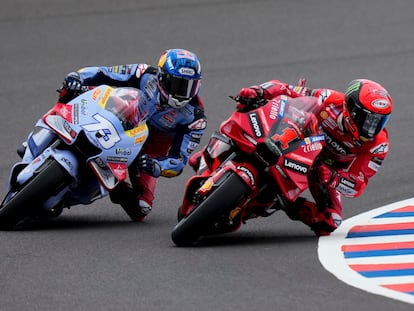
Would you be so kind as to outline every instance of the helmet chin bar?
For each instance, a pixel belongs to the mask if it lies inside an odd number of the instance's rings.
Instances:
[[[170,95],[169,94],[167,98],[160,90],[159,97],[159,102],[161,106],[171,106],[172,108],[179,109],[185,106],[191,99],[179,101],[179,100],[175,98]]]
[[[179,109],[180,108],[184,107],[190,100],[191,99],[185,100],[180,101],[174,98],[170,95],[168,99],[168,105],[172,106],[171,107]]]

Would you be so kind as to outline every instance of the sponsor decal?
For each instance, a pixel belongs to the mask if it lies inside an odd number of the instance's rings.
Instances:
[[[378,170],[382,164],[383,161],[384,160],[377,157],[374,157],[369,161],[368,166],[369,167],[375,171],[379,171]]]
[[[381,143],[381,144],[376,146],[369,151],[373,154],[378,154],[387,153],[389,149],[389,147],[388,143]]]
[[[250,123],[252,129],[254,133],[256,138],[260,138],[264,135],[262,126],[259,120],[258,114],[255,112],[251,113],[249,113],[248,116]]]
[[[313,136],[309,137],[305,137],[304,140],[304,142],[308,144],[318,142],[325,141],[325,135],[323,134],[321,135]]]
[[[332,111],[337,115],[341,114],[340,113],[340,111],[338,110],[334,104],[330,104],[329,106]]]
[[[121,163],[129,161],[127,160],[129,159],[125,157],[113,156],[108,156],[107,158],[107,162],[112,162]]]
[[[129,64],[131,65],[128,65],[127,74],[131,74],[133,66],[134,65]]]
[[[63,125],[63,126],[65,130],[70,136],[71,137],[73,138],[76,137],[76,133],[71,127],[68,122],[65,121]]]
[[[327,117],[326,119],[322,121],[322,124],[321,122],[323,128],[328,128],[333,129],[337,128],[338,125],[337,124],[331,117]]]
[[[174,123],[174,119],[169,115],[168,114],[164,114],[157,120],[161,123],[166,127],[169,128],[171,128],[173,123]]]
[[[145,131],[147,127],[146,123],[143,123],[138,126],[132,129],[125,132],[129,137],[132,137],[136,135],[140,134],[144,131]]]
[[[116,154],[125,155],[130,155],[131,153],[131,149],[129,148],[116,148],[115,151]]]
[[[347,128],[349,130],[354,133],[357,131],[353,122],[349,116],[344,116],[343,121],[344,119],[344,122],[348,125]]]
[[[328,90],[326,89],[322,91],[319,96],[318,101],[319,104],[323,103],[331,94],[332,93]]]
[[[58,113],[65,119],[70,122],[72,122],[72,106],[64,104],[57,104],[56,106],[58,110]]]
[[[168,57],[166,63],[167,61],[167,64],[170,70],[173,70],[174,69],[174,65],[172,61],[171,57]]]
[[[377,94],[381,94],[379,95],[385,98],[389,97],[389,93],[384,89],[375,89],[374,88],[373,93]]]
[[[253,138],[245,133],[243,133],[243,135],[248,141],[254,145],[257,145],[257,141]]]
[[[268,89],[274,86],[275,84],[271,82],[266,82],[264,83],[263,83],[259,86],[263,89]],[[282,85],[283,89],[284,89],[284,88]]]
[[[309,170],[309,166],[305,164],[288,158],[284,158],[283,165],[283,167],[294,171],[303,174],[307,174]]]
[[[178,172],[174,171],[175,170],[171,170],[165,169],[167,170],[162,170],[161,172],[161,176],[166,177],[174,177],[178,175]]]
[[[284,115],[287,101],[288,99],[288,97],[284,95],[282,95],[281,98],[279,113],[279,117],[283,117],[281,116]]]
[[[205,193],[211,189],[213,185],[213,182],[211,178],[207,179],[205,183],[201,186],[198,192],[202,193],[201,194]]]
[[[148,136],[140,136],[142,137],[137,137],[134,142],[135,145],[142,143],[146,138]]]
[[[309,152],[322,150],[324,145],[321,142],[325,141],[325,135],[319,135],[317,136],[305,137],[303,140],[302,148],[303,152],[307,153]]]
[[[70,170],[73,170],[73,168],[72,164],[69,159],[65,158],[67,157],[62,157],[61,160],[63,162],[67,165]]]
[[[182,67],[178,69],[178,71],[180,74],[187,75],[195,75],[195,73],[194,69],[190,68]]]
[[[206,128],[207,123],[206,119],[198,119],[189,125],[188,128],[191,130],[202,130]]]
[[[106,165],[103,160],[99,157],[98,157],[94,159],[95,163],[97,163],[98,166],[102,168],[106,168]]]
[[[326,135],[326,141],[329,146],[335,151],[340,154],[347,154],[347,152],[343,146],[338,142],[334,140],[330,136]]]
[[[79,122],[79,104],[76,103],[72,106],[74,107],[73,114],[73,122],[74,124],[78,124]]]
[[[255,181],[254,177],[252,173],[248,168],[241,166],[237,166],[237,169],[245,173],[248,177],[252,186],[254,186],[255,185]]]
[[[111,72],[118,73],[119,69],[119,66],[113,66],[109,68],[110,73]]]
[[[106,88],[99,102],[99,105],[104,108],[109,97],[113,90],[110,88]]]
[[[374,101],[373,100],[372,105],[373,107],[379,109],[384,109],[388,107],[389,106],[389,102],[387,100],[383,99],[379,99]]]
[[[199,144],[196,142],[192,142],[190,141],[188,145],[188,148],[193,149],[197,148]]]
[[[380,165],[372,161],[369,161],[368,166],[370,168],[375,171],[379,171],[378,170],[380,167]]]
[[[363,82],[359,81],[357,82],[356,82],[347,88],[345,95],[347,95],[347,96],[354,92],[358,91],[359,90],[362,83]]]
[[[108,164],[111,169],[111,170],[116,177],[120,180],[125,180],[127,177],[127,167],[125,163],[114,163],[108,162]]]
[[[301,146],[303,151],[303,152],[307,153],[315,151],[318,151],[323,149],[323,145],[321,143],[317,142],[316,143],[306,144]]]
[[[158,89],[157,84],[155,77],[152,77],[154,78],[148,80],[144,87],[144,91],[146,95],[148,100],[150,101],[157,96]],[[146,105],[146,102],[145,103]]]
[[[80,106],[80,111],[82,115],[88,115],[88,111],[87,102],[86,100],[82,100]]]
[[[355,188],[355,183],[345,178],[341,177],[337,186],[336,189],[337,190],[345,196],[352,196],[356,194],[357,193],[354,188]]]
[[[271,107],[270,112],[269,118],[273,120],[275,120],[277,119],[280,106],[280,102],[277,100],[273,100],[272,103]]]
[[[383,159],[377,157],[373,157],[371,160],[371,162],[373,162],[379,165],[382,165],[383,161]]]
[[[195,140],[200,140],[202,138],[202,134],[192,133],[191,134],[191,138]]]
[[[340,183],[346,185],[346,186],[351,188],[354,189],[355,187],[355,183],[347,179],[342,177],[341,179],[340,177]]]
[[[97,99],[101,92],[101,89],[100,88],[96,88],[92,95],[92,99],[95,101]]]

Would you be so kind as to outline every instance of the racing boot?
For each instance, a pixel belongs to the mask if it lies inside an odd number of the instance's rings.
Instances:
[[[131,220],[135,222],[139,222],[143,221],[146,216],[150,213],[152,209],[150,205],[146,202],[138,199],[137,195],[131,185],[124,183],[120,183],[114,190],[110,192],[110,198],[112,202],[116,204],[120,204]]]
[[[313,203],[308,201],[304,198],[303,197],[299,197],[296,201],[288,204],[286,208],[282,209],[290,219],[296,221],[301,221],[308,225],[312,222],[311,211],[310,213],[311,206],[308,207],[304,204],[309,203]]]
[[[305,198],[299,197],[295,202],[288,204],[284,211],[290,219],[300,221],[309,226],[312,231],[318,236],[324,236],[328,235],[336,229],[340,224],[342,219],[337,213],[333,212],[328,208],[321,212],[318,209],[316,203],[306,200]]]

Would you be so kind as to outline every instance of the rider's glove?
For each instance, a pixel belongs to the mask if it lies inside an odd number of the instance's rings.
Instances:
[[[295,92],[300,96],[311,96],[312,94],[312,89],[308,87],[302,86],[293,86],[292,89]]]
[[[161,166],[157,160],[152,158],[149,155],[145,154],[143,155],[138,157],[137,161],[138,167],[141,171],[150,175],[154,177],[159,177],[161,173]]]
[[[259,107],[264,104],[264,99],[263,97],[264,93],[263,89],[259,86],[252,86],[248,88],[242,88],[239,93],[236,97],[237,102],[238,102],[237,106],[237,110],[243,112],[251,110]]]
[[[59,94],[59,101],[65,103],[82,93],[84,90],[83,85],[82,87],[83,82],[80,76],[77,72],[70,72],[64,79],[62,83],[62,87],[58,90]]]
[[[79,92],[81,89],[82,85],[82,81],[79,74],[76,72],[71,72],[64,78],[63,85],[64,86],[66,90],[73,92]]]

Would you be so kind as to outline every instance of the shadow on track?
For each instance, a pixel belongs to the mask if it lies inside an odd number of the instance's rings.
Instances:
[[[318,238],[310,231],[300,231],[302,232],[284,230],[284,231],[273,229],[275,230],[261,231],[255,231],[230,233],[221,235],[209,236],[204,237],[194,246],[191,248],[214,247],[229,247],[233,246],[237,247],[245,245],[256,245],[293,244],[299,244],[311,242],[317,242]]]
[[[114,229],[129,228],[136,226],[144,227],[150,224],[147,222],[133,222],[126,219],[125,220],[111,219],[107,217],[98,217],[95,215],[73,215],[69,216],[61,216],[57,218],[33,220],[22,224],[12,231],[47,231],[72,230],[99,229]]]

